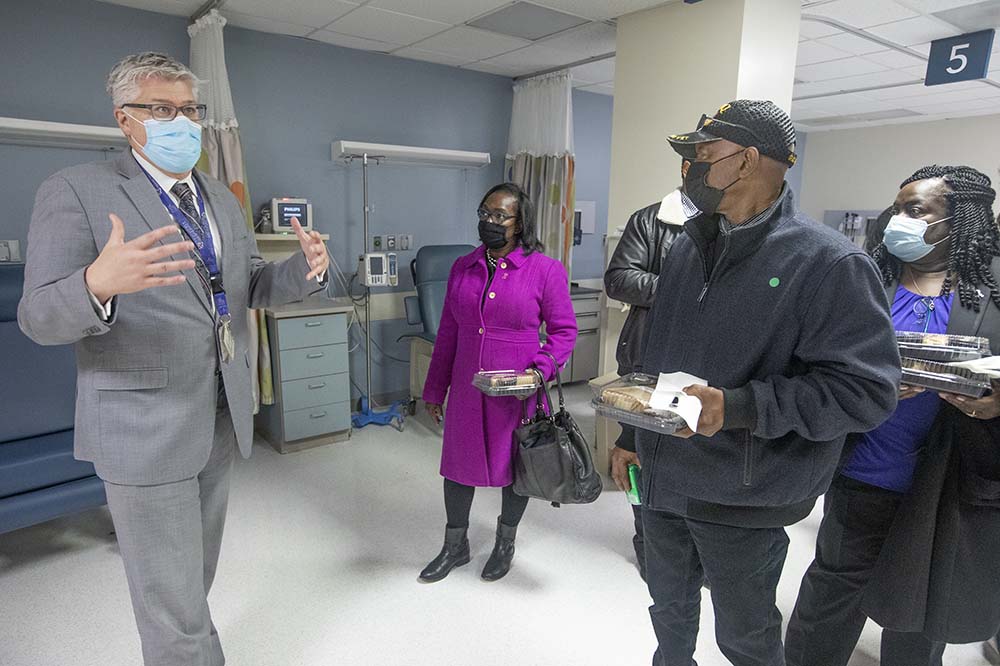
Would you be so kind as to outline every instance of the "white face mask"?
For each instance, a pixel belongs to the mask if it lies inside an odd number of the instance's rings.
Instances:
[[[883,239],[887,249],[891,254],[905,263],[911,263],[928,255],[939,244],[947,240],[950,235],[933,244],[928,244],[923,238],[928,227],[950,220],[953,216],[947,217],[929,224],[922,219],[912,218],[905,215],[893,215],[890,220],[884,232]]]

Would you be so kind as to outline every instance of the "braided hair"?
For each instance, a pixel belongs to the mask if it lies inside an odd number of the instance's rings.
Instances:
[[[949,294],[956,283],[961,306],[978,312],[980,308],[977,288],[981,285],[989,289],[992,302],[1000,309],[1000,287],[991,269],[993,258],[1000,256],[1000,233],[992,209],[996,194],[987,175],[967,166],[944,166],[935,165],[922,168],[901,184],[900,189],[919,180],[942,178],[950,190],[945,195],[952,220],[951,225],[951,239],[948,262],[948,272],[942,287],[941,296]],[[886,286],[899,279],[903,262],[889,253],[883,240],[871,253],[879,268]]]

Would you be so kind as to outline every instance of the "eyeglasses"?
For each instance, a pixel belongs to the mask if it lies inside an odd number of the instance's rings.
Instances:
[[[734,123],[729,122],[703,114],[697,128],[699,131],[708,126],[714,124],[722,125],[748,133],[752,137],[759,143],[763,143],[757,134],[747,127]]]
[[[480,221],[489,221],[500,226],[505,220],[516,218],[517,214],[508,214],[504,211],[501,210],[489,211],[483,208],[478,208],[477,214]]]
[[[132,103],[120,105],[123,107],[147,109],[155,120],[170,121],[174,120],[179,112],[192,121],[196,122],[204,120],[207,114],[207,105],[201,104],[186,105],[179,107],[169,104],[160,103],[154,104],[147,104]]]

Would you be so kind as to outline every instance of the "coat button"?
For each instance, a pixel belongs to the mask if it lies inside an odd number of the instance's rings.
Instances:
[[[496,294],[495,292],[491,292],[489,295],[490,300],[491,299],[495,299],[496,298]]]
[[[482,328],[479,329],[479,333],[480,335],[484,334],[484,329]]]
[[[507,264],[504,262],[505,263],[501,263],[500,266],[501,269],[505,269],[507,268]]]

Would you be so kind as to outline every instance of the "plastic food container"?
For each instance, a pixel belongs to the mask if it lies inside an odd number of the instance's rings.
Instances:
[[[978,399],[984,396],[991,388],[990,378],[986,375],[972,372],[966,369],[953,367],[937,362],[918,359],[902,358],[902,382],[908,385],[938,391],[961,395]]]
[[[657,378],[647,375],[633,373],[603,385],[594,387],[595,399],[591,402],[598,415],[646,430],[669,435],[686,426],[681,417],[671,412],[653,410],[649,408],[649,401],[656,386]]]
[[[907,358],[942,362],[946,363],[973,360],[991,355],[989,339],[980,337],[962,336],[939,334],[929,334],[910,332],[897,332],[896,337],[901,356]]]
[[[495,397],[513,396],[515,397],[530,396],[536,393],[541,387],[537,375],[533,372],[519,372],[511,370],[503,371],[484,371],[476,374],[472,382],[475,387],[488,396]]]

